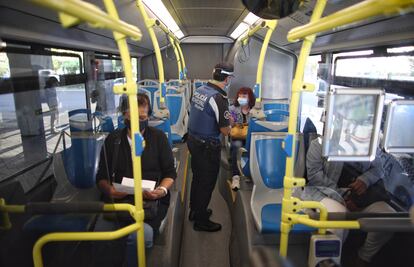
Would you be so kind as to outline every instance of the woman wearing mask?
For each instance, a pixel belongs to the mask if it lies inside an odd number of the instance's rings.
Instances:
[[[255,103],[255,98],[252,89],[247,87],[241,87],[238,91],[235,99],[233,103],[229,108],[230,114],[231,114],[230,121],[232,128],[245,126],[246,127],[250,117],[249,114],[250,110],[254,107]],[[237,155],[239,148],[245,145],[246,136],[235,136],[231,134],[231,154],[232,176],[232,182],[231,189],[237,191],[240,187],[240,174],[237,165]]]

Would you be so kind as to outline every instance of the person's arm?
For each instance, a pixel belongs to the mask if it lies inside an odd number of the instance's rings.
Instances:
[[[158,161],[160,165],[161,173],[162,178],[160,183],[156,189],[150,192],[146,191],[144,193],[144,198],[149,199],[158,199],[163,197],[167,195],[172,186],[177,175],[176,170],[174,164],[174,159],[172,151],[170,146],[168,140],[164,134],[157,136],[159,144],[159,159]]]
[[[114,187],[110,182],[110,178],[109,178],[112,173],[112,168],[111,164],[107,164],[108,162],[112,163],[113,146],[114,140],[108,137],[105,141],[104,146],[101,150],[98,170],[96,176],[96,181],[98,189],[104,194],[110,198],[119,199],[126,197],[127,193],[120,192],[116,191]]]
[[[306,159],[306,163],[308,180],[308,186],[322,186],[331,188],[335,189],[337,187],[336,183],[327,176],[324,169],[324,164],[322,156],[322,147],[317,138],[311,142],[311,143],[307,153]]]
[[[359,195],[363,194],[370,186],[374,184],[379,180],[383,178],[385,174],[382,164],[381,157],[381,152],[379,148],[378,148],[376,156],[374,160],[370,165],[369,167],[364,173],[357,177],[357,179],[351,185],[350,183],[350,188],[351,188]]]
[[[230,115],[227,99],[223,98],[220,94],[218,94],[211,98],[210,99],[209,103],[213,110],[215,114],[217,123],[221,133],[225,136],[229,135],[231,130],[230,123],[230,119],[231,113]]]

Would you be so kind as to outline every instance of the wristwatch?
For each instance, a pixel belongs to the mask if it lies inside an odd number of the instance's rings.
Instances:
[[[162,189],[160,190],[164,191],[164,195],[165,197],[168,193],[168,189],[166,187],[162,186],[158,186],[157,189]]]

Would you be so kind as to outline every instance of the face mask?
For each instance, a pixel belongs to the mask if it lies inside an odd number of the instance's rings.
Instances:
[[[139,124],[140,131],[141,131],[145,130],[148,126],[148,124],[149,120],[147,119],[148,120],[141,121],[140,119]]]
[[[237,100],[238,102],[241,106],[245,106],[248,105],[248,99],[247,98],[243,98],[239,97]]]
[[[126,127],[130,130],[131,128],[131,124],[129,119],[124,119],[124,123]]]
[[[141,131],[142,131],[148,127],[148,120],[144,120],[146,121],[139,121],[140,132]],[[125,119],[124,122],[125,126],[130,130],[131,128],[131,124],[129,119]]]

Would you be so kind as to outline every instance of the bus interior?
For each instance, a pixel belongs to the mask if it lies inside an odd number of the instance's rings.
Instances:
[[[172,151],[177,177],[170,191],[170,206],[151,247],[144,249],[143,238],[137,237],[138,266],[224,266],[273,266],[277,267],[328,266],[414,266],[411,253],[414,246],[414,6],[413,0],[149,0],[0,0],[0,267],[79,266],[128,266],[125,259],[126,236],[133,232],[143,236],[142,199],[127,207],[103,203],[95,178],[105,138],[111,133],[125,126],[119,105],[138,92],[148,95],[152,109],[149,125],[165,132]],[[222,61],[234,64],[234,76],[227,93],[230,106],[236,101],[240,87],[252,88],[256,104],[251,110],[244,143],[237,153],[237,162],[231,158],[231,137],[222,135],[220,170],[209,206],[213,211],[212,218],[223,226],[216,233],[196,232],[188,219],[192,176],[191,157],[186,143],[193,92],[211,79],[214,66]],[[321,156],[324,166],[338,162],[380,162],[382,193],[393,212],[328,212],[323,203],[311,197],[316,191],[327,196],[326,189],[309,186],[308,149],[315,139],[322,140]],[[390,236],[369,262],[358,262],[358,252],[368,234],[375,233]],[[108,213],[128,210],[135,221],[127,229],[108,221]],[[135,190],[141,190],[141,170],[136,169],[139,155],[133,155]],[[232,188],[232,164],[237,164],[241,176],[239,188]],[[340,239],[331,229],[343,229],[348,238]],[[135,103],[131,108],[131,118],[139,118]],[[140,150],[138,135],[134,135],[135,150]]]

